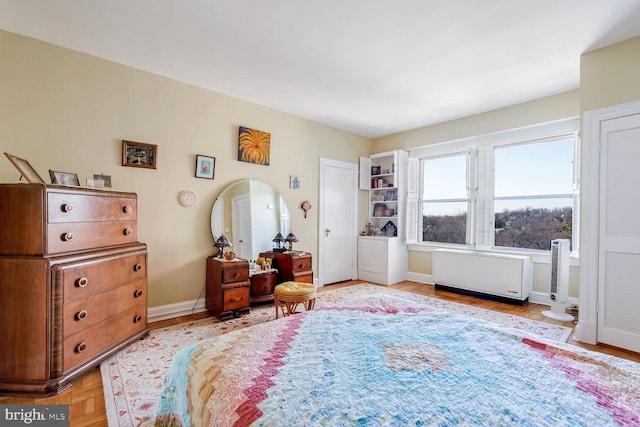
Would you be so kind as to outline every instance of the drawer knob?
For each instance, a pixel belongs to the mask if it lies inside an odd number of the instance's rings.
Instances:
[[[67,232],[62,235],[61,238],[64,241],[72,241],[74,238],[74,234],[71,232]]]
[[[238,272],[234,272],[233,277],[236,278],[240,277],[240,273]]]
[[[123,230],[123,234],[127,236],[131,235],[132,233],[132,229],[130,228],[126,228]]]
[[[232,298],[231,297],[230,302],[239,302],[243,300],[245,298],[243,297],[234,297],[236,298]]]
[[[86,277],[82,277],[76,280],[76,286],[79,287],[84,287],[88,284],[88,280]]]
[[[124,206],[123,208],[123,212],[126,213],[131,213],[132,211],[132,210],[131,206]]]
[[[134,291],[134,297],[137,298],[143,295],[143,291],[139,289],[138,289]]]
[[[133,319],[133,323],[138,323],[142,320],[142,316],[138,314],[136,315],[135,315]]]
[[[70,213],[74,211],[75,209],[74,205],[70,203],[67,203],[62,205],[62,211],[68,213]]]
[[[76,353],[80,353],[86,350],[87,348],[87,344],[84,342],[82,342],[77,345],[76,344],[75,351]]]
[[[81,310],[80,312],[76,313],[75,318],[75,319],[79,321],[84,319],[86,318],[88,314],[86,310]]]
[[[135,264],[133,268],[134,271],[137,272],[142,270],[142,265],[140,264]]]

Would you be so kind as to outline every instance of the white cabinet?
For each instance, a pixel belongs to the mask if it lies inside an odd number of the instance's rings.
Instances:
[[[380,284],[389,285],[405,280],[407,275],[407,252],[406,245],[398,242],[398,238],[367,236],[359,236],[358,241],[358,279],[365,280]]]
[[[389,285],[406,279],[407,271],[407,250],[404,231],[405,221],[406,190],[407,186],[406,169],[408,153],[402,149],[373,155],[367,158],[361,158],[360,167],[360,188],[368,191],[368,202],[367,206],[370,235],[360,236],[358,242],[358,279]]]

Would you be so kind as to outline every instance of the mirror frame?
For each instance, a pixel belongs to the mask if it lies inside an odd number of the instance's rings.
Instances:
[[[290,211],[281,193],[271,184],[263,180],[255,178],[248,178],[233,181],[221,191],[215,201],[211,211],[211,231],[214,241],[223,234],[227,237],[232,244],[230,250],[235,252],[238,257],[251,260],[257,258],[259,253],[271,251],[273,247],[273,239],[279,232],[286,236],[290,227]],[[240,206],[243,202],[245,207],[234,214],[238,217],[250,221],[249,240],[234,235],[234,217],[232,205]],[[274,210],[274,215],[267,214],[270,210]],[[237,228],[236,232],[241,233],[243,228]],[[267,190],[272,191],[263,193],[259,190]],[[247,251],[250,254],[247,258]]]

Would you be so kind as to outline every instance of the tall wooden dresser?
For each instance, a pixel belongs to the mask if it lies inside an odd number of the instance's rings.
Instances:
[[[0,343],[0,394],[52,396],[71,385],[71,381],[132,342],[147,335],[147,246],[137,241],[137,194],[83,188],[36,184],[0,184]]]

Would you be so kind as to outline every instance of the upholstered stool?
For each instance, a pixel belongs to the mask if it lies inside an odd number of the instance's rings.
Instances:
[[[315,304],[316,292],[316,288],[313,284],[290,281],[277,285],[274,289],[274,303],[276,311],[276,320],[279,316],[279,311],[282,310],[282,315],[287,316],[296,312],[296,309],[299,304],[303,304],[303,305],[307,311],[312,310]]]

